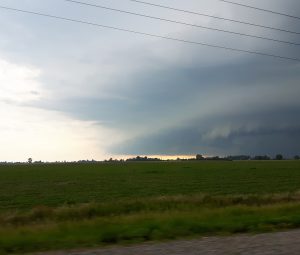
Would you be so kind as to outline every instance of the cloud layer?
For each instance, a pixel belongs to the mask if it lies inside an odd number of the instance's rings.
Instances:
[[[192,154],[199,153],[212,155],[247,154],[267,154],[282,153],[289,155],[300,154],[300,100],[300,65],[296,62],[244,54],[145,37],[30,16],[4,12],[1,16],[0,63],[1,69],[24,70],[17,74],[0,72],[2,108],[14,107],[14,112],[33,111],[41,126],[47,125],[48,120],[54,127],[71,122],[80,123],[75,137],[56,142],[59,153],[67,158],[84,157],[102,158],[108,155],[141,154]],[[277,43],[197,29],[192,29],[184,26],[158,22],[69,4],[58,1],[43,1],[26,0],[21,4],[17,1],[5,1],[6,5],[87,20],[95,22],[191,40],[199,41],[243,49],[300,58],[299,46],[290,46]],[[182,8],[196,10],[208,13],[297,31],[299,25],[298,21],[223,4],[217,1],[173,1],[169,0],[164,4]],[[106,2],[101,4],[189,22],[285,40],[300,42],[300,36],[177,13],[116,1]],[[266,1],[262,3],[257,0],[250,4],[293,14],[299,13],[300,5],[295,1]],[[85,141],[75,149],[64,145],[70,144],[70,140]],[[37,151],[45,145],[33,143]],[[26,137],[28,131],[23,131],[18,134]],[[39,116],[49,114],[47,121]],[[20,124],[28,125],[25,120],[20,120]],[[90,148],[88,156],[83,148]],[[48,155],[58,155],[47,150]],[[4,137],[4,130],[0,137]]]

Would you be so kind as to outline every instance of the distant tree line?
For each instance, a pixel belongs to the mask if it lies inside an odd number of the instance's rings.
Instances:
[[[196,156],[196,160],[228,160],[232,161],[237,160],[289,160],[291,159],[300,160],[300,156],[297,155],[292,158],[283,158],[285,157],[281,154],[278,154],[273,158],[267,155],[257,155],[253,157],[252,157],[248,155],[239,155],[223,157],[224,158],[218,157],[211,157],[205,158],[201,155],[197,154]]]
[[[111,158],[108,160],[98,161],[93,159],[91,160],[66,161],[45,162],[41,161],[35,161],[34,162],[32,158],[28,158],[26,162],[9,162],[5,161],[0,163],[1,164],[43,164],[47,163],[56,164],[86,164],[109,163],[113,163],[136,162],[149,162],[172,161],[236,161],[259,160],[300,160],[300,156],[298,154],[292,158],[286,158],[281,154],[277,154],[273,158],[267,155],[258,155],[254,156],[244,155],[234,155],[223,157],[218,156],[206,157],[198,153],[195,157],[189,158],[178,158],[174,160],[170,159],[165,160],[158,158],[153,158],[145,156],[137,156],[132,158],[124,159],[115,159]]]
[[[162,161],[161,159],[157,158],[153,158],[145,156],[145,157],[138,156],[134,158],[130,158],[125,161],[130,162],[135,161],[139,162],[156,161]]]

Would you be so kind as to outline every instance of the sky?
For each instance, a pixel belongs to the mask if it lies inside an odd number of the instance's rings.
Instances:
[[[194,155],[198,153],[205,155],[256,155],[267,154],[272,156],[279,153],[289,156],[300,154],[300,62],[235,52],[134,34],[0,9],[0,161],[25,161],[29,158],[46,161],[92,159],[100,160],[112,157],[125,157],[131,155]],[[127,29],[187,40],[295,58],[300,58],[300,46],[235,35],[149,19],[76,4],[61,0],[1,0],[0,5]],[[169,19],[259,36],[300,43],[300,35],[229,22],[145,5],[126,0],[81,0],[86,2]],[[300,20],[232,5],[216,0],[149,0],[149,2],[269,26],[300,32]],[[298,0],[242,0],[243,3],[290,14],[300,16],[300,5]]]

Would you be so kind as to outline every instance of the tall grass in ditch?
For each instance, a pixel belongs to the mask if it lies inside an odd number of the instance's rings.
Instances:
[[[166,240],[196,236],[267,231],[300,227],[300,193],[292,193],[294,194],[217,196],[204,195],[190,196],[175,196],[129,200],[121,202],[99,203],[91,203],[73,206],[65,206],[53,208],[43,206],[27,211],[13,211],[0,214],[0,254],[32,252],[36,251],[90,247],[112,244],[144,242],[145,241]]]
[[[280,203],[266,206],[233,205],[222,208],[212,208],[208,207],[201,210],[190,211],[170,210],[162,212],[148,212],[134,213],[127,215],[97,217],[79,221],[45,222],[37,224],[13,226],[8,225],[0,227],[0,253],[21,253],[37,251],[62,249],[91,247],[114,244],[127,244],[147,241],[168,240],[198,236],[224,234],[269,231],[299,227],[300,225],[300,204],[288,203]]]
[[[295,193],[264,195],[241,195],[219,196],[204,195],[184,196],[166,196],[144,199],[137,199],[114,202],[98,203],[90,203],[79,205],[66,205],[55,208],[44,206],[38,206],[28,211],[22,211],[16,210],[3,212],[0,216],[0,223],[2,226],[7,225],[17,225],[36,224],[45,221],[63,222],[64,221],[79,221],[87,219],[135,214],[142,214],[146,212],[190,211],[196,211],[203,210],[206,208],[221,208],[240,205],[245,206],[265,206],[283,203],[296,202],[300,202],[300,192]]]

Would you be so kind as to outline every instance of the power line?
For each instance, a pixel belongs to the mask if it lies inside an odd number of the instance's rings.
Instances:
[[[233,4],[231,5],[236,5],[244,7],[253,9],[261,11],[270,13],[283,16],[291,18],[298,19],[300,20],[300,17],[291,15],[289,14],[278,12],[270,10],[257,7],[244,4],[243,4],[236,2],[224,0],[218,0],[225,3]]]
[[[72,22],[88,25],[104,28],[120,31],[136,34],[151,37],[169,40],[179,42],[196,45],[204,46],[208,47],[221,49],[231,51],[243,53],[253,54],[261,56],[277,58],[278,59],[290,60],[300,62],[300,59],[296,58],[289,57],[277,55],[266,53],[255,51],[232,48],[224,46],[211,44],[202,42],[193,41],[165,36],[164,36],[137,31],[123,28],[105,25],[74,19],[57,16],[48,14],[45,14],[40,12],[36,12],[20,9],[13,8],[5,6],[0,5],[0,8],[3,9],[18,12],[35,15],[40,16],[67,21]]]
[[[258,27],[266,29],[270,29],[272,30],[284,32],[293,34],[297,34],[300,35],[300,32],[293,31],[285,29],[278,28],[264,25],[257,24],[249,22],[221,17],[193,11],[183,9],[175,8],[174,7],[157,4],[155,4],[148,2],[137,0],[127,0],[134,2],[146,5],[153,6],[165,9],[173,10],[174,11],[186,13],[195,15],[207,17],[216,19],[221,20],[228,21],[236,23],[241,24]]]
[[[200,25],[183,22],[175,20],[172,20],[164,18],[152,16],[134,12],[127,11],[119,9],[89,3],[73,0],[63,0],[69,2],[76,4],[82,5],[99,8],[112,11],[123,13],[131,15],[158,20],[171,23],[179,24],[187,26],[199,28],[209,30],[220,32],[228,33],[236,35],[249,37],[259,39],[265,40],[282,43],[286,44],[295,45],[299,46],[300,44],[298,43],[287,41],[277,39],[254,35],[237,32],[226,30],[209,27]]]

